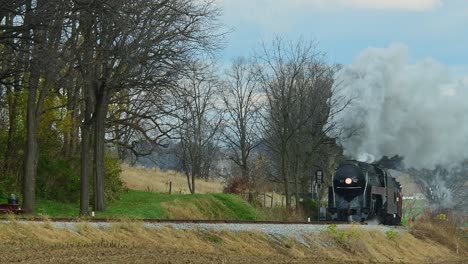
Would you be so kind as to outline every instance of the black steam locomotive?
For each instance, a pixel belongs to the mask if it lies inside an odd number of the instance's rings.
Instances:
[[[332,220],[343,221],[358,221],[362,222],[375,219],[380,223],[388,225],[400,225],[402,213],[402,200],[401,185],[390,174],[384,167],[377,163],[372,164],[353,160],[349,160],[339,164],[332,181],[332,185],[329,189],[328,210]]]

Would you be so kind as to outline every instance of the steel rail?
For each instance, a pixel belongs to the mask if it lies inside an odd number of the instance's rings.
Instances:
[[[100,222],[111,223],[134,222],[152,223],[171,224],[192,224],[190,223],[199,224],[263,224],[272,225],[276,224],[289,225],[297,224],[312,225],[319,225],[342,224],[349,224],[348,222],[328,221],[279,221],[257,220],[214,220],[192,219],[119,219],[97,218],[53,218],[31,217],[16,217],[15,220],[23,221],[42,222],[94,222],[98,223]],[[7,218],[0,218],[2,220],[10,220]],[[359,224],[367,224],[365,223],[356,223]]]

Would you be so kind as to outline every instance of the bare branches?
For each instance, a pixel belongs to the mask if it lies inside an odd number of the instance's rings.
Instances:
[[[227,79],[224,84],[223,102],[227,117],[224,125],[223,136],[223,140],[231,152],[230,157],[233,162],[240,167],[243,179],[249,177],[250,167],[250,153],[260,142],[259,117],[260,119],[260,92],[258,79],[256,76],[253,63],[241,58],[233,62],[231,69],[226,74]]]
[[[318,152],[320,146],[329,142],[334,142],[330,137],[330,132],[338,125],[331,120],[334,107],[332,97],[335,91],[334,75],[335,69],[324,62],[322,54],[316,50],[315,42],[306,42],[302,40],[286,43],[280,38],[276,38],[270,47],[264,44],[262,52],[257,56],[258,74],[266,98],[266,109],[262,111],[263,121],[264,142],[277,160],[278,168],[278,173],[283,181],[288,206],[290,205],[289,190],[289,180],[294,175],[296,201],[300,200],[298,194],[303,192],[300,182],[308,182],[308,173],[313,163],[312,154]]]
[[[468,169],[466,162],[462,164],[450,167],[437,166],[434,170],[426,169],[415,169],[413,168],[406,170],[410,176],[414,179],[419,188],[423,193],[425,197],[429,200],[430,204],[439,208],[452,208],[466,213],[467,208],[466,203],[468,196]]]
[[[186,175],[191,193],[195,193],[195,179],[199,177],[207,178],[213,162],[213,156],[217,148],[217,144],[220,127],[223,119],[215,103],[218,95],[219,83],[212,70],[211,66],[196,62],[190,65],[190,71],[186,74],[185,78],[180,81],[180,85],[184,92],[182,99],[183,108],[179,112],[179,117],[181,124],[178,130],[179,136],[181,140],[179,145],[180,149],[178,155],[184,171]]]

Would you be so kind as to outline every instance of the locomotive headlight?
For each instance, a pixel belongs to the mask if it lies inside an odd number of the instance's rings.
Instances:
[[[351,184],[352,183],[352,179],[350,178],[346,178],[345,181],[346,184]]]

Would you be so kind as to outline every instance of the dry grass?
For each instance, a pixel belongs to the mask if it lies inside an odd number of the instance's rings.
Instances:
[[[431,219],[429,222],[427,219],[415,223],[412,227],[411,232],[414,236],[422,240],[431,241],[445,245],[447,248],[460,254],[468,254],[468,239],[464,233],[464,230],[461,229],[459,224],[446,220],[441,220]]]
[[[164,171],[157,169],[149,169],[142,167],[132,167],[123,163],[122,168],[121,178],[127,188],[137,190],[165,193],[169,192],[169,182],[172,182],[172,193],[188,194],[189,192],[187,180],[185,176],[175,171]],[[196,180],[196,193],[221,193],[223,190],[223,183],[219,180],[208,181],[202,180]]]
[[[339,231],[339,236],[330,232],[325,232],[320,240],[309,238],[309,242],[315,245],[316,249],[322,254],[331,257],[336,257],[348,261],[354,261],[357,257],[365,261],[381,263],[391,262],[406,263],[433,263],[437,259],[437,263],[445,261],[460,261],[467,258],[467,255],[463,253],[458,254],[444,244],[437,243],[433,241],[423,240],[419,239],[405,231],[400,232],[392,231],[385,233],[378,231],[364,231],[357,226],[353,226],[348,229],[343,231]]]
[[[124,222],[107,229],[96,229],[85,223],[78,224],[76,230],[55,229],[49,224],[23,224],[13,220],[10,224],[0,224],[0,253],[3,259],[12,262],[34,263],[35,259],[47,260],[47,256],[41,256],[43,252],[53,252],[60,258],[57,263],[78,262],[72,252],[79,250],[82,254],[77,254],[78,260],[89,260],[89,256],[108,256],[106,263],[124,263],[136,257],[139,263],[157,263],[154,258],[160,255],[171,259],[170,263],[330,263],[387,263],[391,262],[406,263],[464,263],[467,259],[467,252],[457,252],[434,240],[416,237],[407,232],[403,231],[392,237],[380,231],[364,231],[358,226],[353,226],[348,229],[339,231],[338,236],[332,231],[306,235],[301,242],[294,237],[268,236],[259,232],[240,232],[193,230],[176,230],[171,228],[153,229],[144,228],[142,222]],[[146,254],[141,252],[157,252],[157,254]],[[25,259],[26,255],[31,259]]]

